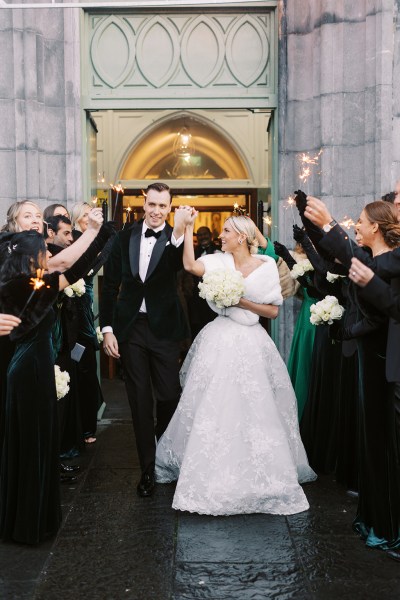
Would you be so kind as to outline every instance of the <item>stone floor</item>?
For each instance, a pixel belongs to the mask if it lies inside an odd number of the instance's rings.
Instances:
[[[289,517],[253,515],[216,518],[176,512],[171,509],[174,485],[158,486],[154,498],[140,499],[136,496],[135,487],[139,474],[129,413],[122,381],[105,382],[107,407],[99,428],[97,443],[87,449],[80,459],[82,470],[77,485],[63,486],[63,525],[55,541],[33,548],[12,544],[0,544],[0,600],[198,600],[242,600],[289,599],[304,600],[357,599],[392,600],[400,597],[400,564],[392,561],[379,551],[367,549],[351,531],[351,523],[357,504],[328,476],[304,487],[311,506],[308,512]]]

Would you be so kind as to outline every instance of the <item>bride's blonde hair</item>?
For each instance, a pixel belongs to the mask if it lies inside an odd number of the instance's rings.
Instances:
[[[256,254],[258,250],[258,242],[256,236],[256,227],[252,220],[248,217],[244,216],[231,216],[224,222],[229,222],[237,233],[242,234],[246,236],[247,245],[249,250],[251,254]]]

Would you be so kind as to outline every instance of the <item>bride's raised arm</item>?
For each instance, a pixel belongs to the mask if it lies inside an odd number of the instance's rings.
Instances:
[[[186,224],[184,240],[183,263],[185,270],[194,275],[200,277],[204,274],[205,270],[203,262],[195,259],[194,251],[193,238],[194,223],[198,213],[194,211],[190,219]]]

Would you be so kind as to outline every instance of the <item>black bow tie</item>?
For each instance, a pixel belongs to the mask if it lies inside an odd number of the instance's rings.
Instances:
[[[145,232],[145,238],[154,237],[157,239],[159,238],[162,232],[162,230],[161,230],[157,232],[152,229],[148,228]]]

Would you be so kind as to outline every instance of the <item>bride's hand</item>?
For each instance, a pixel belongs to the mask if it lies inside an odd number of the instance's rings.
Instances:
[[[187,217],[187,220],[186,225],[189,226],[193,226],[196,219],[198,215],[198,211],[196,211],[193,207],[192,210],[190,217]]]

